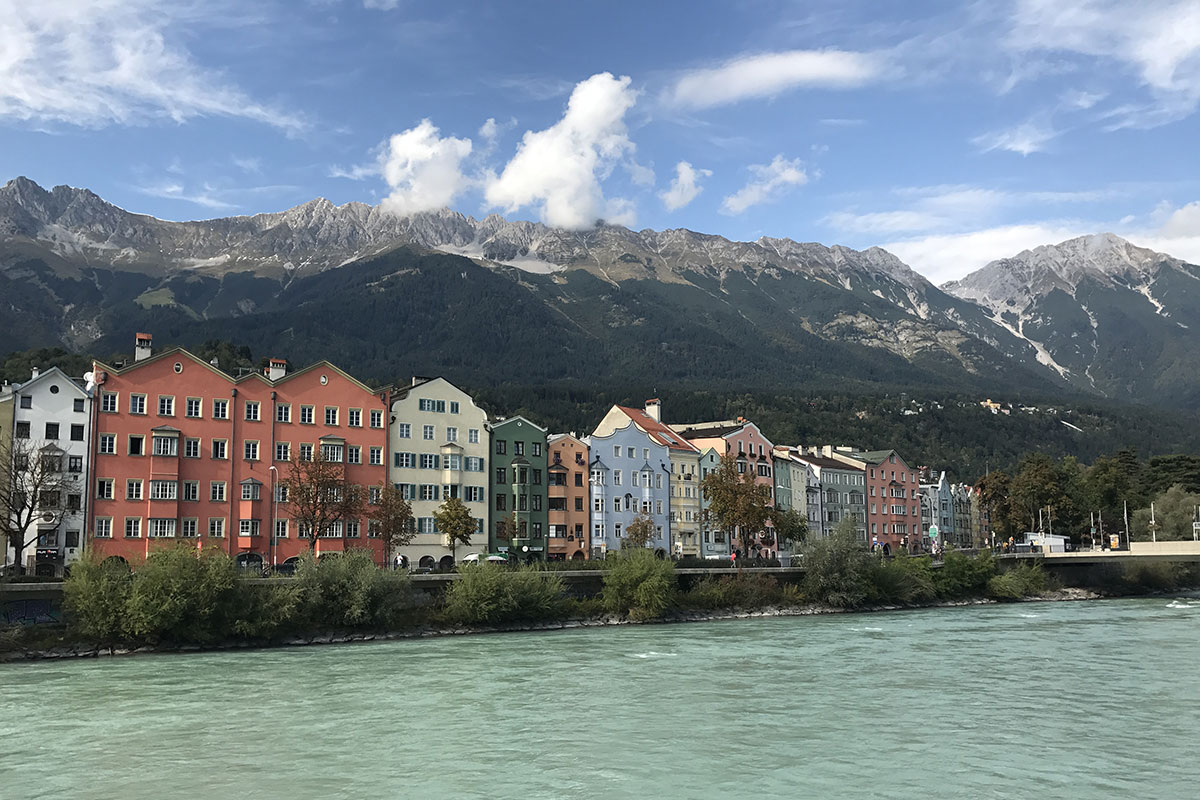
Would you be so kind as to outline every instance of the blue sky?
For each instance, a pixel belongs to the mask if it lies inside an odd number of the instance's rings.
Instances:
[[[42,184],[84,186],[126,209],[175,220],[279,210],[321,195],[337,203],[364,201],[404,213],[447,205],[475,217],[490,213],[580,228],[602,219],[639,228],[687,228],[745,240],[764,235],[892,250],[936,283],[961,276],[994,258],[1086,233],[1106,230],[1200,263],[1200,0],[996,0],[976,3],[810,2],[420,2],[416,0],[267,0],[263,2],[118,0],[0,0],[0,180],[24,174]]]

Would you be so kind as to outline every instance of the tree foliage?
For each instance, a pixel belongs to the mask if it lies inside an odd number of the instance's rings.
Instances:
[[[645,548],[654,537],[656,532],[656,527],[653,520],[648,514],[639,513],[626,529],[622,544],[622,548]]]
[[[33,439],[0,438],[0,530],[7,545],[13,549],[19,572],[24,572],[23,551],[37,541],[40,526],[57,528],[68,511],[67,496],[83,492],[78,477],[66,471],[63,451],[49,443],[39,444]]]
[[[761,533],[769,519],[773,497],[771,487],[757,482],[753,470],[747,467],[744,472],[739,472],[737,458],[733,453],[727,453],[721,457],[720,465],[701,480],[701,488],[709,502],[709,512],[718,527],[728,532],[737,534],[737,538],[744,555],[749,555],[749,548],[753,543],[753,539]]]
[[[1197,509],[1200,505],[1200,493],[1190,492],[1180,485],[1175,485],[1154,499],[1153,517],[1156,524],[1154,537],[1150,532],[1151,508],[1139,509],[1132,513],[1130,523],[1130,532],[1135,541],[1149,541],[1153,539],[1168,541],[1191,540],[1193,536],[1193,522],[1198,521]]]
[[[392,560],[394,551],[411,543],[415,537],[416,533],[411,506],[403,497],[403,493],[392,484],[386,482],[379,487],[376,501],[368,512],[369,519],[375,528],[375,533],[385,549],[385,563],[390,564]]]
[[[477,521],[471,514],[469,509],[460,499],[453,497],[444,501],[440,508],[434,514],[436,527],[446,538],[447,545],[450,549],[453,557],[458,545],[470,545],[472,536],[477,532]]]
[[[310,551],[315,551],[320,534],[334,529],[336,523],[342,523],[361,517],[364,509],[364,496],[362,487],[347,481],[344,463],[328,460],[318,449],[309,460],[293,460],[281,483],[286,492],[289,513],[299,530],[308,534]]]

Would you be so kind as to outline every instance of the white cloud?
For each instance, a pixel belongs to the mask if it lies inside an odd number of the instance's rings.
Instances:
[[[363,0],[363,6],[368,9],[383,10],[394,10],[400,5],[401,0]]]
[[[305,127],[301,117],[255,101],[216,73],[200,67],[173,31],[189,12],[184,4],[164,4],[148,0],[63,0],[31,2],[27,0],[0,0],[0,118],[91,127],[139,124],[158,118],[182,122],[198,116],[222,116],[244,118],[294,132]],[[185,20],[189,28],[199,28],[203,21],[191,16]]]
[[[381,171],[392,192],[381,203],[382,208],[403,216],[447,207],[468,185],[469,181],[461,169],[461,163],[472,151],[472,140],[439,136],[439,131],[429,119],[424,119],[415,127],[391,136],[380,158]]]
[[[1152,98],[1150,103],[1130,104],[1117,109],[1118,118],[1111,127],[1151,127],[1180,119],[1191,114],[1200,102],[1200,3],[1195,0],[1143,0],[1134,4],[1121,0],[1017,0],[1008,47],[1021,53],[1040,51],[1072,54],[1114,61],[1135,73]]]
[[[857,213],[842,211],[832,213],[821,219],[822,223],[841,231],[868,234],[876,233],[889,234],[917,231],[925,231],[942,228],[948,223],[946,218],[932,213],[914,210],[896,210],[894,211]]]
[[[936,235],[892,241],[881,246],[936,284],[960,278],[994,260],[1015,255],[1023,250],[1095,232],[1084,224],[1067,222],[1038,223],[1002,226],[962,233]]]
[[[1003,150],[1018,153],[1024,156],[1043,151],[1048,143],[1058,136],[1058,132],[1043,123],[1030,120],[1006,130],[980,135],[972,141],[985,152],[996,150]]]
[[[487,203],[511,213],[524,206],[538,205],[541,220],[550,226],[584,230],[609,213],[610,207],[603,194],[601,182],[621,160],[632,155],[635,148],[627,133],[623,116],[635,104],[637,92],[630,88],[631,79],[602,72],[581,82],[573,90],[563,117],[544,131],[526,131],[514,156],[499,175],[488,181],[485,193]],[[617,212],[623,219],[629,219],[626,208]]]
[[[235,166],[247,173],[261,173],[262,165],[261,159],[254,157],[235,157],[231,158]]]
[[[478,130],[479,137],[487,141],[493,140],[500,134],[500,127],[496,122],[494,118],[488,118]]]
[[[604,216],[604,221],[609,224],[631,227],[636,223],[636,206],[633,200],[622,198],[612,198],[607,201]]]
[[[674,211],[684,207],[691,203],[703,190],[696,180],[701,177],[711,177],[712,171],[705,169],[696,169],[689,162],[681,161],[676,166],[676,174],[668,189],[659,195],[668,211]]]
[[[684,74],[669,93],[669,100],[675,105],[692,108],[707,108],[736,102],[750,98],[767,97],[800,87],[825,88],[855,88],[880,78],[884,72],[880,57],[871,54],[839,50],[795,50],[739,57],[714,68],[699,69]]]
[[[774,200],[791,187],[807,184],[808,177],[799,159],[786,159],[779,153],[769,165],[752,165],[748,168],[755,177],[735,193],[724,198],[720,211],[726,214],[740,214],[750,207]]]
[[[236,204],[225,201],[215,196],[216,189],[206,183],[201,191],[187,191],[182,184],[171,182],[165,182],[135,187],[137,191],[152,197],[184,201],[208,208],[225,210],[237,208]]]
[[[381,173],[381,167],[379,163],[367,163],[369,164],[352,165],[348,167],[343,167],[338,165],[334,165],[330,167],[327,173],[328,177],[352,180],[364,180],[371,177],[378,177]]]
[[[1136,239],[1136,243],[1166,253],[1194,264],[1200,264],[1200,201],[1192,202],[1170,212],[1158,228],[1132,234]]]

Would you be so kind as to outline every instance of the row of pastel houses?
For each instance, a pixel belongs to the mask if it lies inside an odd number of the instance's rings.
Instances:
[[[266,369],[236,376],[182,348],[154,352],[150,335],[138,334],[133,361],[120,366],[99,363],[81,381],[53,367],[0,391],[0,435],[25,444],[64,474],[56,492],[44,493],[33,544],[20,555],[21,567],[35,574],[60,575],[88,548],[135,563],[168,539],[222,548],[245,567],[293,563],[311,544],[291,518],[280,483],[294,460],[321,456],[344,465],[347,480],[369,488],[392,483],[411,504],[416,536],[396,556],[412,567],[447,567],[455,560],[433,516],[446,500],[459,497],[476,519],[477,532],[465,552],[499,552],[525,560],[596,559],[622,547],[624,533],[640,514],[651,517],[655,531],[648,545],[662,556],[716,559],[781,556],[770,531],[741,540],[710,522],[701,482],[727,454],[771,491],[776,507],[798,511],[808,522],[810,537],[825,536],[849,519],[863,542],[888,552],[924,552],[939,547],[936,525],[943,543],[976,544],[966,522],[973,514],[955,506],[956,489],[942,480],[922,486],[918,471],[893,450],[776,445],[749,419],[672,424],[656,398],[637,407],[613,406],[589,434],[553,433],[526,417],[490,417],[471,396],[443,378],[414,378],[408,385],[372,388],[325,361],[292,372],[285,361],[273,358]],[[382,565],[387,557],[370,517],[346,519],[317,534],[318,554],[367,547]],[[9,546],[6,566],[18,557]]]

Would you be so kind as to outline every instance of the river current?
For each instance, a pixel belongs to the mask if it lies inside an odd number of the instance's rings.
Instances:
[[[453,637],[346,645],[0,665],[0,798],[210,798],[639,798],[1010,798],[1063,799],[1200,797],[1200,600],[1157,598],[1012,605]]]

